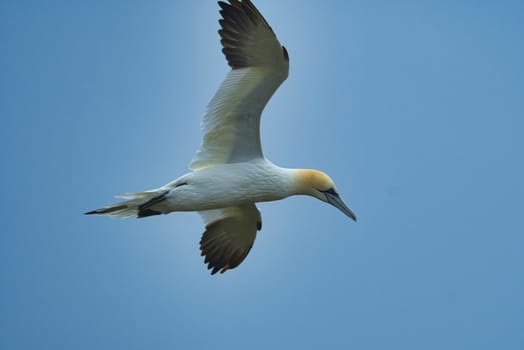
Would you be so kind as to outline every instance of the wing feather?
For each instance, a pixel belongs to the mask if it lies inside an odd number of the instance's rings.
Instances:
[[[206,263],[213,274],[237,267],[245,258],[249,252],[255,240],[257,231],[261,229],[261,218],[259,212],[254,203],[245,205],[205,211],[199,212],[202,216],[206,224],[206,229],[200,242],[201,255],[205,257],[204,263]]]
[[[229,64],[232,68],[208,105],[203,120],[203,142],[190,164],[191,170],[219,164],[240,162],[263,156],[260,141],[259,125],[262,111],[273,94],[288,76],[289,64],[287,54],[279,42],[271,28],[250,0],[230,0],[231,3],[219,2],[223,19],[219,20],[222,50]]]

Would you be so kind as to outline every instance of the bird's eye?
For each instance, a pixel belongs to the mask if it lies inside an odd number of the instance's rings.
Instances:
[[[330,189],[323,191],[321,191],[321,192],[335,196],[338,196],[338,194],[335,190],[334,188],[330,188]]]

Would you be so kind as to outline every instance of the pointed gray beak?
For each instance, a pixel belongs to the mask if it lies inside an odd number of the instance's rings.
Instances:
[[[325,192],[326,197],[328,202],[329,203],[340,210],[346,215],[355,221],[357,221],[357,217],[356,216],[353,212],[344,202],[340,197],[338,194],[336,194]]]

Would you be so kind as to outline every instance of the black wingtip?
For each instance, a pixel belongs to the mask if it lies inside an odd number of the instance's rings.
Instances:
[[[86,215],[101,214],[99,215],[107,214],[127,208],[127,205],[120,205],[118,206],[117,206],[106,208],[99,209],[91,211],[84,213],[84,215]]]
[[[249,67],[257,64],[257,57],[253,57],[250,47],[257,43],[252,42],[253,33],[257,32],[257,27],[261,26],[266,27],[266,31],[274,33],[269,25],[257,8],[248,0],[229,0],[229,3],[220,0],[218,4],[221,9],[219,12],[223,18],[219,20],[220,28],[219,33],[224,54],[231,69],[239,69]]]

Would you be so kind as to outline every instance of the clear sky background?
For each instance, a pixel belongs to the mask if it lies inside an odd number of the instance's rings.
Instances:
[[[0,310],[0,349],[266,349],[271,348],[336,349],[524,349],[524,1],[334,1],[260,0],[255,2],[290,53],[291,74],[265,110],[261,128],[265,155],[279,166],[323,169],[336,181],[340,193],[357,214],[360,222],[354,223],[337,210],[312,198],[300,197],[260,205],[264,226],[249,256],[240,267],[222,275],[210,276],[197,247],[204,226],[196,213],[180,213],[140,220],[82,216],[83,212],[111,203],[115,194],[156,188],[184,173],[201,139],[199,124],[204,108],[228,70],[217,36],[219,14],[216,1],[0,1],[0,153],[1,157]]]

